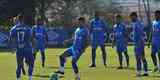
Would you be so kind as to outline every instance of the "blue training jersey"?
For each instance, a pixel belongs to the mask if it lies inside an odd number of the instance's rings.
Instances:
[[[45,44],[46,41],[48,37],[47,36],[47,32],[44,25],[35,25],[32,30],[33,31],[33,35],[36,41],[36,44]]]
[[[141,44],[142,43],[143,45],[144,41],[144,37],[143,39],[144,35],[143,37],[144,30],[144,26],[142,22],[137,20],[137,21],[132,23],[133,35],[134,42],[137,44]]]
[[[24,24],[21,24],[19,23],[13,27],[10,32],[10,37],[13,42],[14,40],[14,43],[13,43],[16,48],[19,49],[31,49],[32,47],[32,41],[31,43],[32,39],[32,32],[30,27]]]
[[[73,47],[79,50],[84,50],[85,49],[87,45],[85,44],[87,44],[88,36],[88,31],[86,27],[80,26],[82,27],[77,28],[74,35],[76,36],[74,36]]]
[[[114,34],[115,40],[117,44],[119,43],[123,43],[121,44],[125,43],[126,39],[124,38],[126,37],[125,34],[126,28],[125,30],[125,25],[122,23],[118,24],[115,24],[114,27]]]
[[[152,38],[153,40],[158,39],[160,39],[160,21],[155,21],[157,20],[153,21],[152,28]]]
[[[93,34],[93,39],[104,39],[106,34],[106,26],[104,21],[98,18],[95,18],[91,20],[90,25],[90,32],[92,36]]]

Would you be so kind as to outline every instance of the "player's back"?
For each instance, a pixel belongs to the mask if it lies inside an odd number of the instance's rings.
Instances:
[[[25,49],[32,48],[31,40],[32,42],[31,38],[32,40],[32,35],[31,28],[28,26],[24,24],[18,24],[14,26],[11,30],[11,35],[10,33],[11,39],[13,39],[15,43],[13,44],[15,44],[17,49]]]

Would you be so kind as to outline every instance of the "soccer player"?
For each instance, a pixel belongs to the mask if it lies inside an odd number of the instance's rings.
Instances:
[[[98,46],[100,46],[102,53],[103,59],[103,63],[106,68],[106,52],[105,48],[106,34],[106,27],[105,22],[101,19],[100,18],[100,14],[97,10],[95,13],[95,15],[94,19],[91,20],[90,25],[90,31],[91,39],[92,53],[92,64],[90,65],[91,69],[92,67],[96,67],[96,61],[95,63],[96,55],[96,50]]]
[[[160,40],[160,11],[158,10],[156,11],[155,12],[155,20],[153,21],[152,32],[152,47],[151,56],[153,61],[154,67],[155,65],[154,72],[155,72],[159,70],[160,70],[157,64],[157,61],[160,60],[160,44],[159,46]],[[156,54],[156,53],[158,53],[158,60]]]
[[[134,46],[136,59],[137,67],[137,76],[141,76],[141,72],[142,66],[143,63],[144,73],[142,76],[148,76],[148,67],[147,62],[145,57],[144,44],[145,44],[144,41],[145,43],[143,35],[144,30],[143,32],[144,27],[143,23],[139,20],[138,21],[138,16],[136,12],[132,12],[130,15],[130,17],[132,21],[132,27],[134,35],[133,34],[134,40],[134,44],[135,48]]]
[[[116,48],[118,55],[120,67],[119,65],[118,69],[123,69],[123,65],[122,67],[123,61],[123,57],[122,53],[124,53],[126,59],[127,67],[129,67],[129,58],[127,50],[127,36],[125,24],[122,22],[122,16],[121,15],[117,15],[116,18],[116,24],[114,26],[114,31],[113,29],[114,33],[114,37],[113,46],[115,43],[116,47]]]
[[[21,24],[21,23],[17,18],[15,19],[14,20],[14,24],[15,26]],[[22,65],[22,69],[21,67],[23,75],[26,75],[26,72],[24,68],[24,62]],[[14,47],[14,50],[12,45],[12,49],[13,53],[12,51],[13,54],[16,49]]]
[[[47,32],[42,19],[40,18],[39,17],[36,21],[36,25],[34,26],[32,30],[33,32],[33,36],[35,40],[35,45],[36,45],[34,54],[34,58],[36,58],[36,55],[39,50],[41,54],[42,66],[44,69],[45,65],[45,57],[46,59],[45,54],[46,41],[48,41],[48,37]]]
[[[88,36],[88,30],[85,23],[85,19],[84,17],[81,17],[78,19],[79,25],[80,26],[76,29],[74,38],[73,45],[69,48],[61,55],[60,56],[60,67],[58,71],[55,73],[64,74],[64,65],[66,61],[67,56],[68,57],[72,57],[72,67],[74,71],[74,72],[76,75],[76,80],[80,80],[80,76],[77,64],[77,62],[82,54],[85,50],[87,46]]]
[[[16,74],[17,76],[17,80],[21,80],[21,71],[23,66],[23,62],[25,58],[25,61],[28,65],[29,66],[28,71],[29,80],[32,80],[32,75],[34,64],[34,59],[32,51],[32,31],[30,27],[30,25],[29,27],[26,23],[25,25],[26,21],[26,20],[25,16],[21,15],[18,16],[19,23],[12,28],[10,32],[10,42],[15,45],[16,45],[15,48],[16,46],[16,51],[17,67]]]

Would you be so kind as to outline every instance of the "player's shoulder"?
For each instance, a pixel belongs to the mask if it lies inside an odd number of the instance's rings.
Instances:
[[[113,28],[117,28],[117,24],[115,24],[114,23]]]
[[[14,25],[11,29],[10,31],[12,31],[16,29],[17,25]]]
[[[36,29],[37,25],[33,25],[32,28],[32,29]]]
[[[93,18],[90,20],[90,24],[91,23],[95,22],[95,18]]]

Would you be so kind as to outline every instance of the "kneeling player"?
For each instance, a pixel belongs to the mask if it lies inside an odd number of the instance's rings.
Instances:
[[[80,80],[80,78],[79,71],[77,66],[77,62],[82,54],[85,50],[87,46],[86,43],[87,45],[88,37],[88,31],[85,24],[85,18],[81,17],[78,19],[79,23],[79,27],[76,29],[74,39],[73,45],[69,48],[61,55],[60,56],[60,67],[58,71],[55,73],[64,74],[64,65],[66,61],[67,56],[68,57],[72,57],[72,66],[74,71],[76,75],[76,80]]]
[[[120,67],[119,65],[118,69],[122,69],[123,68],[122,64],[123,60],[123,56],[122,54],[123,52],[126,58],[127,66],[128,68],[129,66],[129,58],[127,50],[127,43],[126,36],[127,38],[126,33],[125,25],[122,23],[122,19],[121,15],[117,15],[116,18],[116,24],[114,26],[114,39],[117,51],[119,59]]]
[[[144,44],[145,41],[144,40],[143,34],[144,30],[143,32],[144,26],[142,22],[138,20],[138,17],[136,12],[132,12],[130,16],[132,21],[132,25],[134,36],[135,53],[137,66],[137,76],[141,76],[141,72],[142,66],[143,63],[144,73],[142,76],[148,76],[148,65],[145,57]]]
[[[11,42],[15,44],[16,46],[16,52],[17,64],[17,68],[16,72],[17,76],[17,80],[21,80],[21,71],[23,67],[23,64],[24,58],[29,67],[28,72],[29,80],[32,80],[32,75],[34,64],[34,58],[32,52],[32,43],[31,45],[32,39],[32,32],[29,26],[25,24],[25,17],[23,15],[19,15],[18,17],[19,21],[19,24],[18,24],[12,28],[10,34],[10,38]]]

